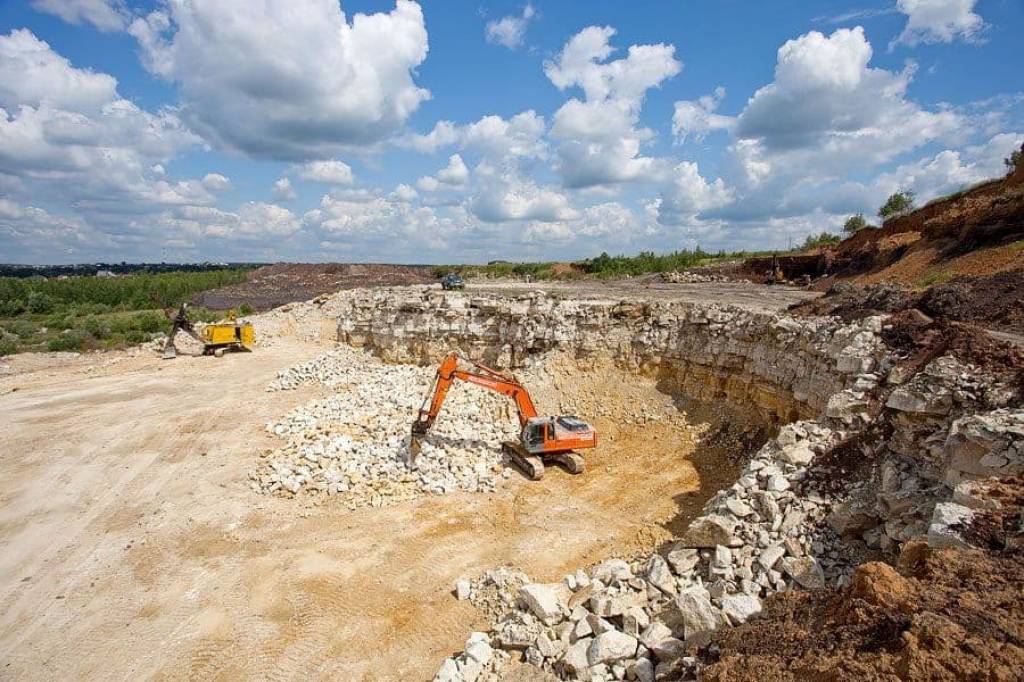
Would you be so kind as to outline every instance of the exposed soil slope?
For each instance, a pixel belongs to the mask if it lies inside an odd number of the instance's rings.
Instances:
[[[824,297],[804,302],[793,308],[793,313],[805,315],[834,315],[850,320],[873,314],[890,313],[916,309],[933,318],[951,321],[974,323],[986,328],[1017,334],[1024,334],[1024,269],[979,277],[963,277],[920,290],[893,283],[879,283],[871,285],[860,285],[837,281],[829,288]]]
[[[1019,169],[1010,175],[930,203],[906,215],[891,219],[878,229],[865,229],[839,244],[828,255],[829,271],[841,277],[863,282],[892,281],[910,285],[928,284],[930,279],[947,279],[954,276],[982,276],[1024,268],[1024,250],[1020,242],[1024,235],[1024,169]]]
[[[703,671],[705,680],[764,681],[801,679],[916,680],[1014,680],[1024,666],[1024,629],[1019,614],[1024,605],[1024,593],[1019,589],[1024,579],[1024,566],[1020,550],[989,553],[978,550],[929,550],[920,544],[908,546],[900,572],[883,563],[873,562],[859,566],[851,584],[840,591],[794,592],[780,594],[771,600],[762,617],[736,629],[725,630],[703,654],[710,660],[719,659]]]

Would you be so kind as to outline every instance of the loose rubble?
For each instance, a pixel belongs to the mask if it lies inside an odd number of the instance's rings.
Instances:
[[[830,500],[819,495],[798,496],[792,489],[804,478],[808,463],[790,464],[795,448],[817,454],[845,435],[811,421],[788,425],[750,461],[735,484],[715,495],[683,536],[661,554],[605,561],[588,570],[566,575],[560,583],[529,583],[524,575],[502,568],[471,583],[469,599],[495,620],[491,645],[521,655],[526,662],[566,679],[606,680],[619,679],[655,679],[668,669],[697,663],[684,661],[688,647],[702,643],[719,628],[742,624],[762,611],[762,601],[774,593],[799,587],[809,589],[847,583],[853,570],[834,549],[840,539],[825,523]]]
[[[710,283],[727,282],[732,281],[727,277],[717,275],[691,271],[669,271],[661,274],[662,281],[669,283],[682,283],[687,284]]]
[[[330,395],[301,406],[266,427],[269,432],[287,441],[281,448],[265,453],[250,476],[253,491],[293,496],[301,494],[339,496],[347,507],[379,506],[428,494],[442,494],[456,491],[493,492],[507,470],[501,459],[500,442],[514,436],[518,426],[504,399],[470,387],[454,386],[448,397],[443,418],[424,440],[414,467],[409,465],[409,429],[432,380],[434,369],[405,365],[387,365],[367,353],[341,346],[312,360],[284,370],[267,386],[268,391],[292,390],[305,383],[315,383],[333,391]]]

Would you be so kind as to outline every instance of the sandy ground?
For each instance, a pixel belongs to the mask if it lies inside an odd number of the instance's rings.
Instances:
[[[287,393],[266,393],[263,389],[280,368],[315,357],[324,348],[295,341],[276,343],[252,353],[162,361],[154,357],[104,354],[46,361],[44,357],[15,359],[0,383],[0,679],[266,679],[429,680],[444,656],[460,649],[471,629],[487,625],[472,606],[450,595],[455,581],[503,564],[515,565],[541,580],[555,580],[579,566],[657,545],[679,529],[735,471],[713,452],[695,450],[692,432],[676,423],[619,427],[596,419],[604,444],[588,456],[588,473],[577,478],[555,469],[537,484],[515,476],[497,493],[428,498],[387,508],[347,512],[338,504],[262,497],[250,491],[246,475],[261,450],[276,445],[263,424],[321,393],[314,387]]]

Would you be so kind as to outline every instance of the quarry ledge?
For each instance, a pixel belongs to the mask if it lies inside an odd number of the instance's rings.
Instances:
[[[881,318],[869,318],[845,325],[834,318],[794,318],[782,312],[760,311],[712,302],[619,300],[552,296],[541,291],[512,294],[440,291],[422,286],[342,292],[326,300],[322,310],[328,329],[336,324],[336,339],[349,345],[367,348],[386,361],[431,365],[453,350],[496,367],[516,369],[533,357],[557,350],[583,361],[607,356],[623,369],[655,377],[668,393],[685,394],[701,402],[726,402],[738,408],[754,411],[773,426],[820,416],[828,410],[856,420],[861,398],[889,369],[889,360],[879,337]],[[847,388],[852,393],[836,399]]]

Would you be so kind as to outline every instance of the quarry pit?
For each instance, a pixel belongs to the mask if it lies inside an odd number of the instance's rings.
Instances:
[[[687,679],[700,665],[690,650],[719,628],[742,625],[775,593],[848,585],[856,565],[925,536],[939,548],[965,542],[957,532],[971,498],[970,479],[1020,467],[1018,422],[1008,386],[944,356],[912,371],[883,340],[886,319],[791,318],[784,306],[807,298],[806,292],[726,284],[713,296],[697,285],[665,290],[526,287],[520,284],[449,293],[430,286],[348,290],[254,316],[260,345],[254,353],[162,363],[144,352],[13,367],[0,378],[1,440],[24,457],[2,459],[3,485],[0,642],[6,674],[17,679],[103,677],[422,679]],[[601,437],[580,477],[552,467],[541,481],[529,482],[500,457],[500,442],[516,431],[514,413],[505,399],[464,385],[454,389],[417,469],[407,467],[408,429],[440,359],[451,350],[519,376],[543,411],[577,414],[595,425]],[[835,486],[837,453],[855,447],[873,452],[872,466]],[[884,405],[891,436],[885,443],[869,438]]]

